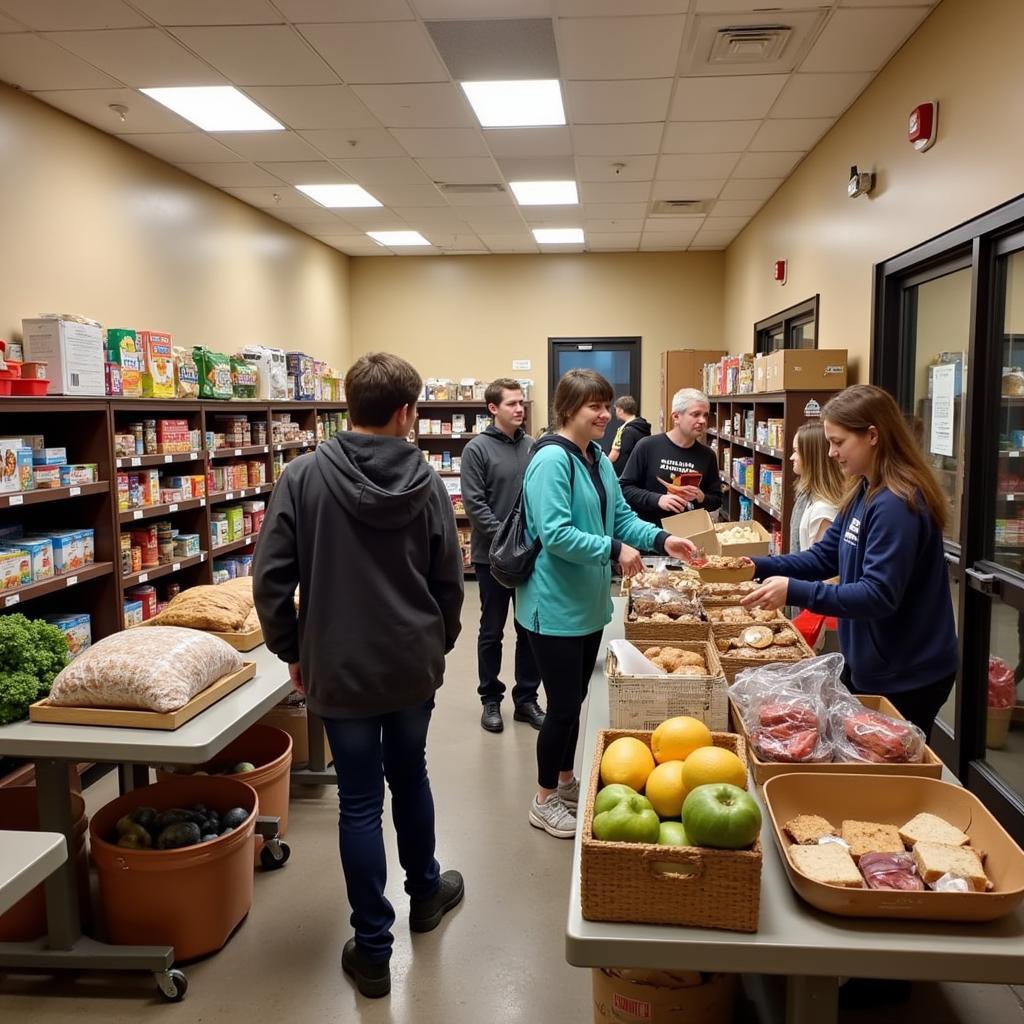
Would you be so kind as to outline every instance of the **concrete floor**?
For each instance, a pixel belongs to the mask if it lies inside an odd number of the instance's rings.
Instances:
[[[506,715],[505,733],[491,736],[480,729],[475,667],[476,586],[468,584],[463,636],[449,661],[447,682],[440,692],[429,742],[429,763],[437,810],[438,857],[443,868],[458,867],[466,877],[467,899],[435,932],[412,938],[405,923],[409,903],[402,890],[391,823],[384,825],[392,874],[388,892],[397,912],[392,996],[375,1002],[358,996],[339,966],[341,946],[351,933],[337,853],[336,798],[333,789],[293,793],[289,836],[293,856],[283,871],[256,874],[254,906],[248,918],[221,952],[186,968],[191,988],[182,1004],[163,1004],[146,975],[0,976],[0,1021],[40,1024],[133,1024],[142,1019],[158,1024],[239,1024],[256,1020],[328,1023],[359,1020],[365,1024],[537,1024],[592,1021],[589,972],[567,966],[563,951],[572,846],[529,827],[526,818],[535,775],[535,731]],[[1024,991],[1002,986],[918,984],[909,1003],[865,1012],[842,1012],[841,1024],[885,1024],[917,1017],[935,1024],[1024,1024]],[[110,775],[87,793],[90,812],[117,794]],[[752,1006],[742,1005],[736,1019],[745,1023],[757,1018]]]

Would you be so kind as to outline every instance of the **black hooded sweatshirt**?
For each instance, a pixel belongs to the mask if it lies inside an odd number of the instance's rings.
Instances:
[[[441,478],[424,461],[418,449],[401,438],[344,432],[288,465],[274,489],[255,553],[253,596],[268,648],[286,663],[300,662],[308,707],[321,717],[352,718],[385,714],[428,701],[443,681],[445,658],[459,636],[463,592],[463,564],[453,509]],[[300,610],[296,612],[293,601],[296,585],[300,586]]]
[[[635,446],[640,439],[651,435],[651,424],[644,418],[638,415],[624,425],[621,432],[619,455],[613,466],[617,477],[621,477],[623,471]]]

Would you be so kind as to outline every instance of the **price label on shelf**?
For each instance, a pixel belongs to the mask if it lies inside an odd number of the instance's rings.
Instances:
[[[76,575],[67,577],[66,582],[66,587],[70,587],[78,583],[78,577]]]
[[[205,507],[206,505],[206,499],[201,497],[200,502],[200,507]]]
[[[242,489],[239,493],[239,497],[243,497],[242,498],[246,497],[247,491]]]
[[[79,496],[81,493],[81,486],[73,486],[69,488],[69,496],[72,497]]]
[[[1015,494],[1010,493],[1006,497],[1007,502],[1011,502],[1015,501]]]
[[[142,461],[140,457],[132,457],[130,462],[131,466],[136,467],[141,466]]]
[[[198,459],[199,457],[199,452],[197,451],[192,451],[190,454],[190,458],[194,460]]]
[[[204,552],[200,554],[200,562],[203,563],[206,561],[206,553]]]
[[[263,449],[263,453],[269,453],[269,446],[264,444]]]
[[[148,582],[148,573],[144,572],[138,575],[137,582],[140,584]]]
[[[227,492],[225,496],[225,500],[228,501],[234,500],[235,496],[234,492]]]
[[[20,603],[20,594],[12,594],[5,597],[4,604],[5,607],[11,607]]]
[[[172,513],[178,510],[178,503],[173,503],[168,506],[168,513]]]
[[[243,451],[239,448],[235,448],[237,449],[234,449],[234,455],[237,456],[241,456]]]
[[[171,463],[173,460],[173,456],[169,454],[165,454],[164,456],[164,460],[165,464],[167,463]]]
[[[9,506],[18,506],[22,505],[24,500],[22,495],[12,495],[8,500]]]
[[[135,510],[133,513],[133,520],[139,520],[143,518],[143,510]]]
[[[181,562],[176,562],[172,564],[172,571],[176,572],[181,569]]]
[[[252,543],[255,538],[253,537],[255,536],[250,536],[245,538],[245,544],[248,545]]]

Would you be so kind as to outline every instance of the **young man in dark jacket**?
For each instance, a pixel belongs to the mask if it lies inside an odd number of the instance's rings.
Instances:
[[[623,395],[614,401],[614,413],[618,421],[622,424],[617,431],[608,457],[613,466],[616,476],[620,477],[637,442],[643,438],[651,435],[651,425],[647,420],[639,415],[639,407],[635,399],[629,395]]]
[[[524,396],[518,381],[500,378],[489,385],[484,396],[495,423],[467,444],[462,455],[461,482],[463,503],[471,525],[471,556],[479,589],[481,612],[478,646],[479,695],[483,705],[481,726],[490,733],[503,731],[500,704],[506,688],[500,680],[504,628],[515,592],[500,585],[491,576],[488,556],[492,539],[516,501],[534,442],[522,427],[525,413]],[[516,621],[515,684],[512,693],[515,720],[526,722],[539,731],[545,717],[536,700],[541,679],[527,638]]]
[[[436,691],[442,684],[445,660],[459,633],[463,597],[462,562],[452,505],[441,480],[406,438],[415,421],[421,378],[409,363],[390,354],[374,353],[358,358],[345,377],[351,427],[289,465],[274,489],[255,555],[253,594],[268,648],[287,663],[294,689],[305,694],[309,709],[323,718],[338,779],[341,857],[355,935],[343,947],[342,966],[366,997],[388,994],[394,910],[384,894],[387,868],[381,824],[385,778],[392,793],[392,811],[410,904],[410,930],[429,931],[463,898],[463,879],[457,871],[441,871],[435,858],[434,806],[425,763],[426,738]],[[298,613],[293,601],[297,584],[301,588]]]

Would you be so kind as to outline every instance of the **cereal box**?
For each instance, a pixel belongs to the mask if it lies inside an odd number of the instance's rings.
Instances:
[[[65,447],[48,447],[50,448],[33,449],[33,466],[59,466],[67,463],[67,452]]]
[[[51,489],[60,487],[60,466],[38,466],[33,468],[33,477],[34,487],[38,489]]]
[[[4,550],[0,551],[0,592],[14,590],[32,582],[31,559],[28,553],[24,549]]]
[[[29,557],[30,571],[30,579],[26,582],[36,582],[52,577],[54,573],[54,566],[53,545],[49,538],[40,538],[30,539],[27,538],[15,541],[0,541],[0,552],[12,553],[17,552],[23,552]]]
[[[167,333],[146,331],[140,331],[138,337],[139,344],[143,360],[143,369],[141,382],[143,395],[147,397],[173,399],[176,395],[174,369],[174,354],[171,336]]]
[[[85,528],[77,531],[82,545],[83,559],[83,564],[86,565],[92,564],[95,560],[95,534],[93,529],[89,528]]]
[[[71,464],[57,467],[59,471],[60,486],[65,487],[92,483],[96,481],[98,473],[97,464]]]
[[[61,574],[75,571],[84,565],[84,551],[82,539],[79,531],[58,531],[48,535],[53,544],[54,562],[55,573]]]
[[[129,329],[107,329],[108,359],[121,366],[121,382],[122,392],[125,397],[143,397],[142,376],[144,369],[144,361],[135,330]]]
[[[143,623],[143,605],[141,601],[137,600],[126,600],[123,605],[124,619],[124,624],[126,629],[139,624]]]
[[[20,489],[24,491],[35,489],[35,480],[33,472],[32,451],[31,447],[23,447],[18,449],[17,454]]]
[[[21,438],[6,438],[0,440],[0,493],[15,492],[21,490],[21,481],[19,472],[18,453],[24,446]]]
[[[77,614],[69,614],[45,616],[44,620],[57,628],[64,634],[70,656],[72,660],[91,646],[91,618],[89,614],[83,613]]]

